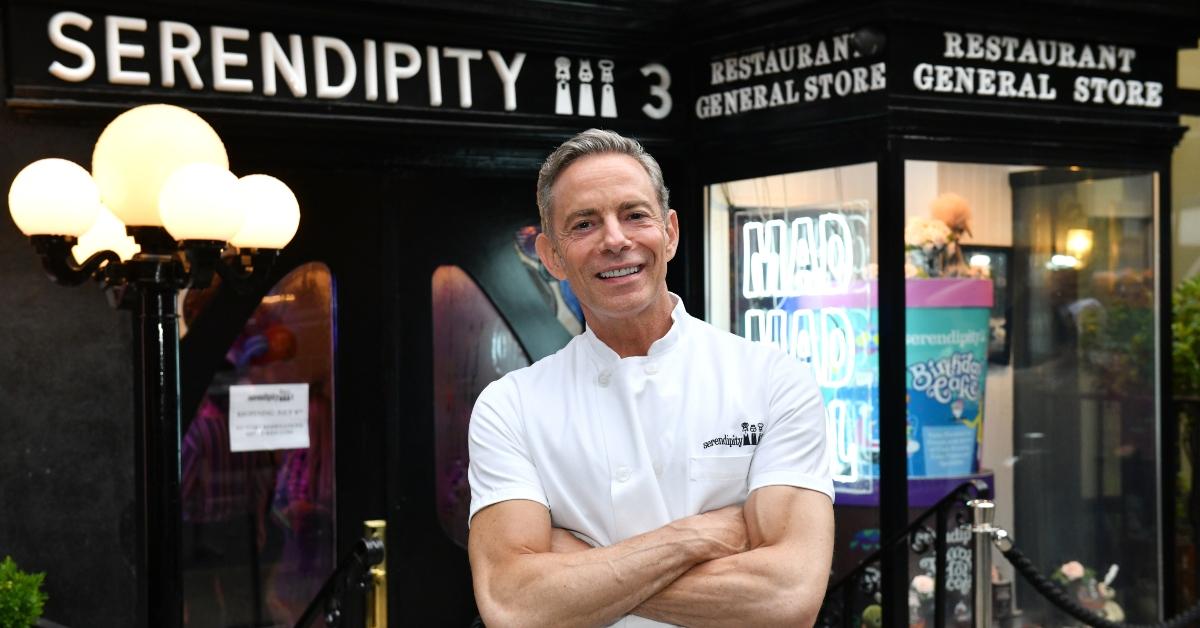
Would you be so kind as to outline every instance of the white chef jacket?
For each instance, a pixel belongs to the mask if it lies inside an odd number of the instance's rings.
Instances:
[[[745,502],[749,492],[766,485],[788,485],[819,491],[833,498],[822,397],[810,367],[768,344],[755,343],[718,329],[687,314],[678,296],[670,295],[676,302],[671,329],[651,346],[646,356],[621,358],[588,329],[560,351],[491,383],[476,401],[469,429],[470,518],[483,507],[517,498],[541,503],[549,509],[553,526],[570,530],[594,546],[607,546],[694,514]],[[616,626],[659,626],[666,625],[630,615]]]

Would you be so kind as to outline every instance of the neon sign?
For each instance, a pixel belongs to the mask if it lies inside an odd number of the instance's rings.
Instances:
[[[850,384],[855,364],[854,329],[846,308],[832,307],[817,309],[798,309],[791,312],[781,309],[748,309],[745,313],[744,336],[751,340],[771,343],[798,359],[812,363],[820,387],[837,388]]]
[[[869,259],[866,235],[867,221],[865,215],[832,212],[810,213],[791,219],[746,220],[741,226],[741,295],[748,303],[740,318],[742,335],[751,341],[772,343],[797,359],[811,363],[826,402],[827,428],[833,448],[832,469],[840,491],[870,492],[859,483],[871,477],[870,466],[878,449],[876,409],[873,396],[874,376],[860,354],[861,334],[872,334],[867,292],[861,291],[863,274]],[[852,294],[857,284],[864,300],[861,307],[845,307],[854,297],[828,301],[830,296]]]
[[[847,292],[854,270],[853,239],[848,219],[840,214],[829,213],[820,215],[815,223],[811,217],[795,218],[789,226],[784,220],[776,219],[760,222],[746,222],[743,226],[743,274],[742,289],[744,298],[781,297],[828,293]]]

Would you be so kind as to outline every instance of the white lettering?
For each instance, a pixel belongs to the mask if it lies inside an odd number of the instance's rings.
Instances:
[[[658,84],[650,86],[650,96],[659,99],[659,105],[652,105],[648,103],[643,104],[642,111],[648,117],[656,120],[665,118],[669,115],[673,106],[673,102],[669,90],[671,83],[671,76],[666,67],[658,63],[652,63],[641,67],[639,71],[644,76],[656,75],[659,80]]]
[[[226,40],[241,41],[249,41],[250,34],[247,29],[214,26],[209,30],[212,41],[212,62],[213,88],[218,91],[237,93],[250,93],[254,89],[252,80],[241,78],[230,78],[227,74],[227,67],[244,67],[248,65],[248,57],[245,53],[233,52],[228,52],[225,47]]]
[[[81,82],[90,78],[95,70],[96,61],[93,51],[84,43],[66,36],[63,32],[63,26],[73,26],[84,31],[89,31],[93,23],[90,17],[76,12],[64,11],[53,15],[48,23],[49,40],[58,49],[78,57],[80,63],[75,67],[69,67],[56,60],[49,65],[50,74],[61,80],[71,82]]]
[[[482,59],[483,54],[482,50],[452,47],[447,47],[442,50],[445,57],[457,60],[460,108],[471,109],[473,104],[471,85],[470,61]]]
[[[962,50],[962,35],[959,35],[958,32],[947,31],[942,33],[942,37],[946,37],[946,52],[941,54],[948,59],[962,59],[965,53]]]
[[[426,46],[426,68],[429,91],[430,105],[434,107],[441,107],[443,104],[443,96],[441,79],[440,58],[440,52],[438,47],[434,46]]]
[[[378,100],[378,75],[376,53],[376,42],[371,39],[364,39],[364,62],[365,96],[366,100],[374,102]]]
[[[383,46],[384,70],[383,74],[385,85],[386,100],[390,103],[398,102],[399,96],[398,81],[408,79],[416,75],[421,67],[421,58],[417,49],[413,46],[405,43],[385,42]],[[407,59],[407,63],[403,65],[397,64],[397,55],[402,55]]]
[[[516,53],[511,64],[507,63],[500,52],[489,49],[488,54],[503,85],[504,103],[505,111],[515,111],[517,107],[516,82],[523,65],[526,56],[524,52]]]
[[[335,99],[344,97],[352,90],[357,78],[357,66],[351,49],[344,41],[338,38],[325,36],[314,36],[312,42],[314,61],[314,77],[316,85],[316,97],[321,98]],[[328,54],[331,50],[337,54],[341,61],[343,68],[342,81],[337,85],[331,85],[329,67]]]
[[[121,30],[144,32],[148,29],[146,19],[118,16],[106,16],[105,21],[106,45],[106,55],[108,79],[111,84],[145,86],[151,84],[150,73],[143,71],[124,70],[122,66],[122,59],[142,59],[145,55],[145,48],[140,44],[121,42]]]
[[[169,88],[175,86],[175,65],[178,64],[183,71],[191,89],[200,90],[204,86],[195,62],[195,58],[201,49],[201,40],[199,32],[192,26],[182,22],[164,21],[159,24],[161,85]],[[174,46],[175,36],[183,36],[185,44],[181,49]]]
[[[724,66],[722,62],[716,61],[710,63],[711,71],[710,85],[716,85],[724,83]]]
[[[274,35],[264,31],[260,36],[260,47],[262,59],[263,87],[263,95],[272,96],[277,94],[276,79],[276,71],[282,74],[284,81],[293,95],[302,99],[307,93],[307,80],[305,74],[305,62],[301,37],[297,34],[289,35],[288,39],[291,58],[284,50]]]

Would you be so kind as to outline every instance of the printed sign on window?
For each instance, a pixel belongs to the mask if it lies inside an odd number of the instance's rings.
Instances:
[[[309,448],[308,411],[308,383],[296,384],[240,385],[230,386],[229,434],[231,452]]]

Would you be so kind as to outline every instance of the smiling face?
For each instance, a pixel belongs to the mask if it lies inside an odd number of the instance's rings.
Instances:
[[[583,309],[589,325],[593,327],[636,320],[640,317],[670,316],[671,303],[666,286],[667,263],[673,258],[678,242],[678,225],[676,212],[669,210],[665,221],[649,176],[639,162],[626,154],[607,153],[582,157],[562,171],[552,188],[553,209],[552,222],[553,236],[540,234],[537,241],[537,250],[543,263],[555,278],[568,280]]]

